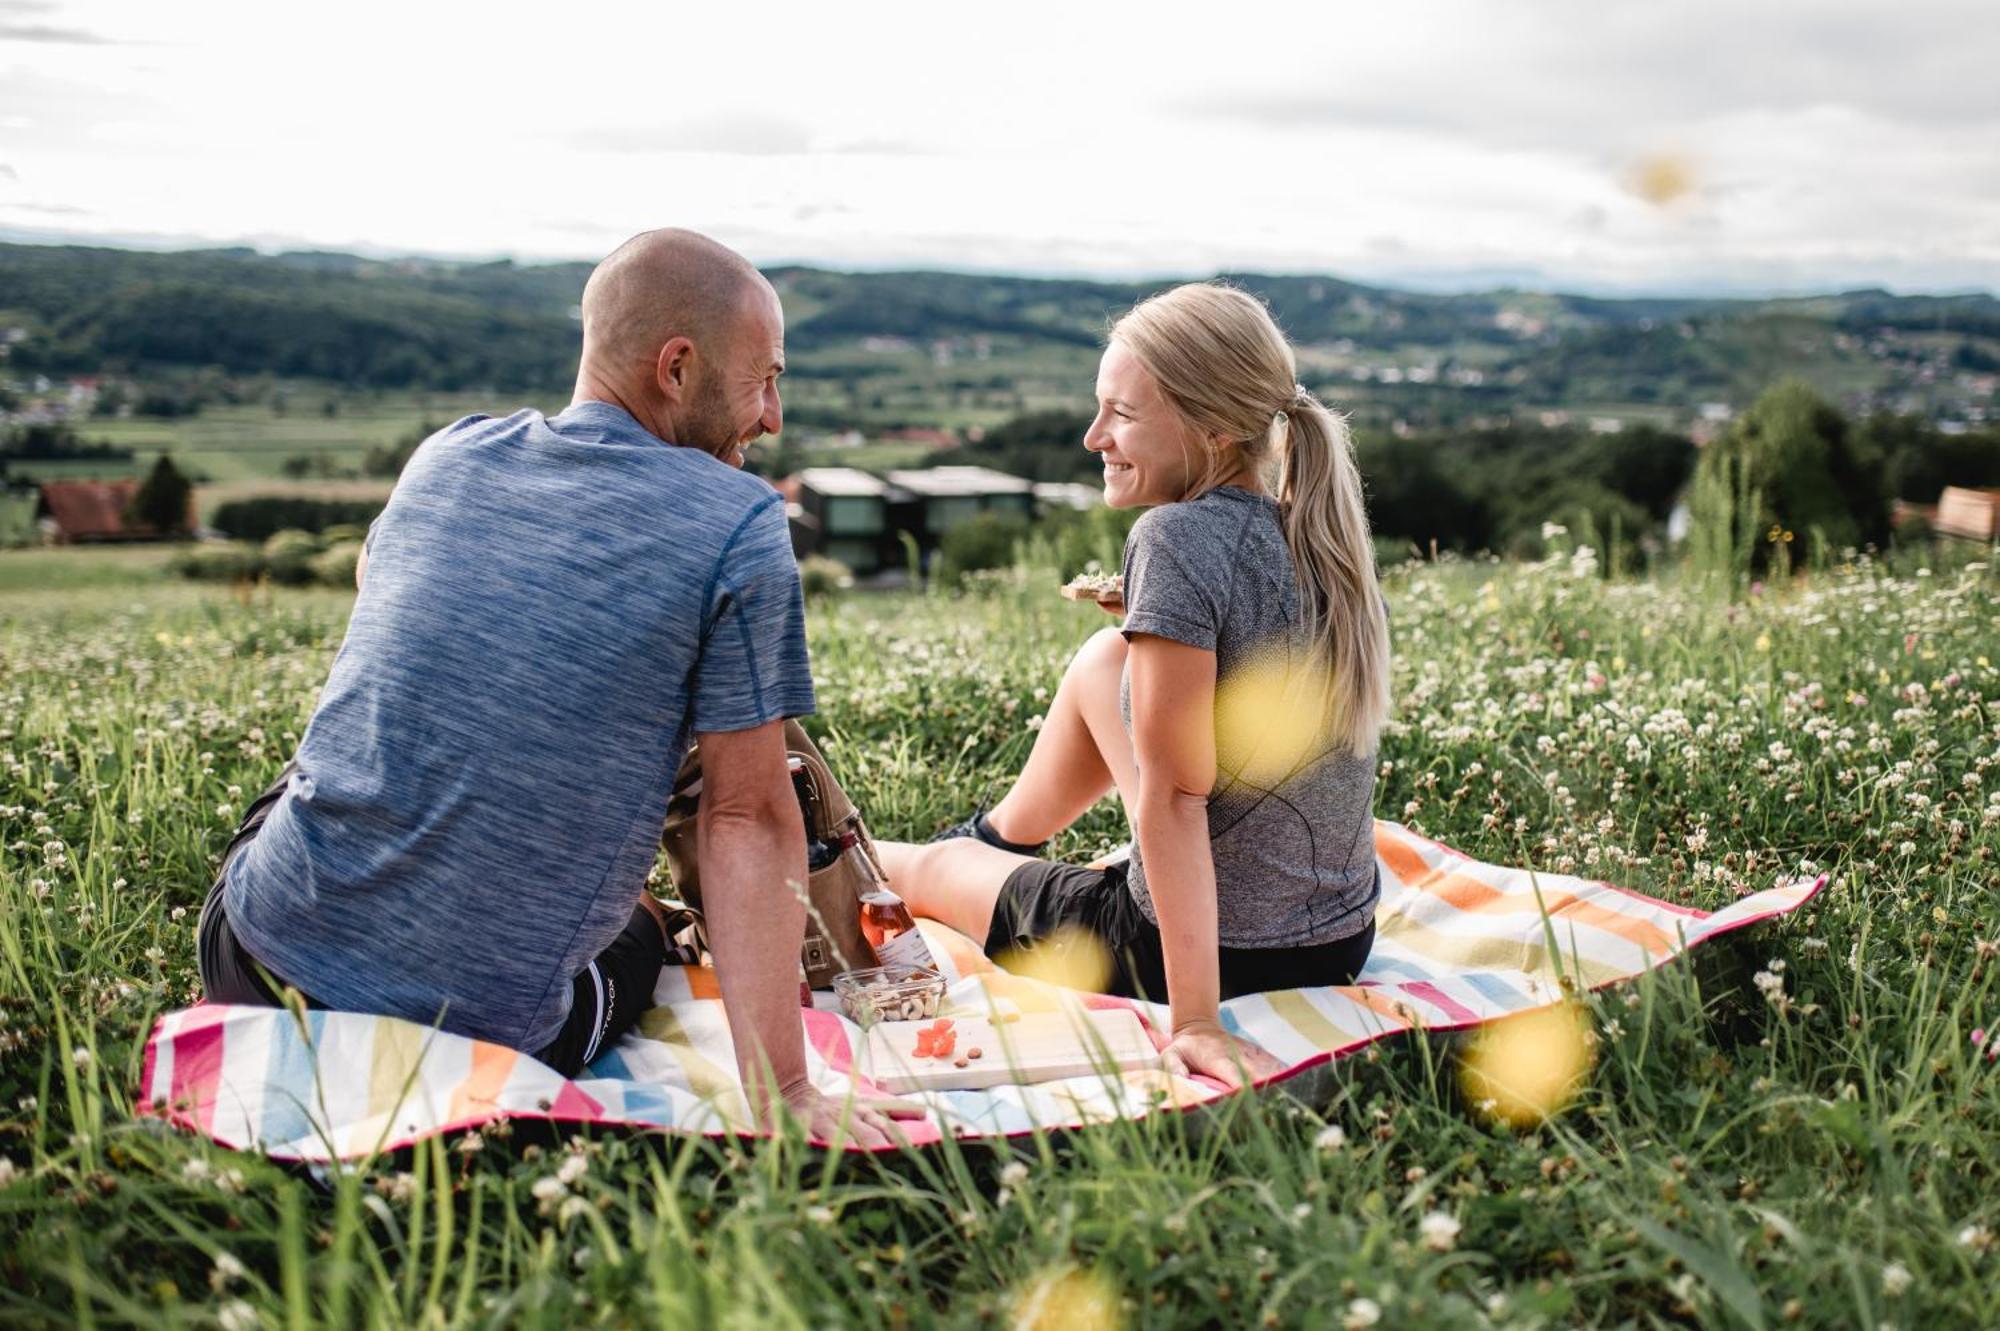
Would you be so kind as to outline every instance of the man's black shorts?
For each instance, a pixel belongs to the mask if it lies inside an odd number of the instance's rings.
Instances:
[[[1167,1002],[1164,959],[1159,930],[1141,912],[1128,887],[1126,865],[1115,864],[1103,869],[1038,860],[1017,868],[1002,885],[983,950],[989,956],[1050,945],[1050,939],[1080,928],[1096,938],[1110,953],[1112,965],[1108,994]],[[1346,938],[1310,946],[1244,949],[1219,947],[1221,999],[1248,993],[1352,983],[1372,948],[1375,931],[1372,915],[1362,930]]]
[[[574,979],[570,1012],[555,1040],[532,1055],[565,1076],[575,1076],[602,1051],[612,1046],[649,1006],[666,950],[659,922],[641,906],[635,905],[632,917],[611,944]],[[251,957],[231,928],[223,904],[223,880],[239,849],[256,835],[295,769],[288,763],[274,784],[253,801],[223,855],[220,871],[205,900],[197,930],[199,964],[205,996],[212,1002],[280,1006],[279,989],[287,983]],[[301,992],[307,1007],[324,1006]]]

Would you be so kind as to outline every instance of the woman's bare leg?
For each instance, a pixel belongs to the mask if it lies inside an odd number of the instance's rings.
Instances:
[[[1038,844],[1063,831],[1112,789],[1119,793],[1129,814],[1137,794],[1137,774],[1131,743],[1124,729],[1120,709],[1120,683],[1127,655],[1127,642],[1116,628],[1106,628],[1093,635],[1069,662],[1023,770],[1007,793],[986,815],[988,824],[1001,839],[1022,844]]]
[[[1035,862],[1030,858],[1002,850],[972,838],[956,838],[944,841],[916,844],[879,840],[874,843],[891,888],[916,916],[937,919],[982,944],[987,937],[996,901],[1007,878],[1022,865]]]
[[[1058,834],[1111,790],[1118,790],[1129,814],[1137,792],[1136,764],[1121,719],[1119,697],[1127,644],[1117,629],[1104,629],[1091,637],[1070,661],[1020,776],[986,818],[995,833],[1006,840],[1032,845]],[[983,943],[997,898],[1008,876],[1031,860],[966,836],[922,845],[884,841],[875,842],[890,885],[916,915],[937,919]]]

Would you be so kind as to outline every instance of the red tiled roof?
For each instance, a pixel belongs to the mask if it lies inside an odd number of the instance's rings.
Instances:
[[[54,520],[61,538],[69,540],[125,536],[135,534],[127,530],[122,514],[138,488],[139,481],[129,479],[110,481],[56,481],[41,485],[40,515]]]

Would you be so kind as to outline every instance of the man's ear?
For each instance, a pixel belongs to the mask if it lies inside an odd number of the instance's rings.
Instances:
[[[665,400],[679,403],[687,393],[695,358],[694,344],[686,336],[676,336],[663,344],[657,356],[655,368],[656,384]]]

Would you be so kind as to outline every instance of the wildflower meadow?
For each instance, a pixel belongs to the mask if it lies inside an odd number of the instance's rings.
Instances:
[[[2000,575],[1977,547],[1893,562],[1857,555],[1729,594],[1690,577],[1619,578],[1555,535],[1545,560],[1412,562],[1390,571],[1396,717],[1381,749],[1376,811],[1483,860],[1601,878],[1705,910],[1798,874],[1830,874],[1829,887],[1798,913],[1727,936],[1635,982],[1580,996],[1584,1065],[1569,1101],[1533,1122],[1495,1120],[1461,1074],[1471,1036],[1399,1036],[1266,1092],[1069,1133],[848,1160],[789,1137],[738,1141],[570,1132],[520,1122],[316,1172],[225,1151],[134,1113],[144,1041],[156,1015],[197,999],[194,918],[234,822],[295,746],[341,637],[349,596],[326,588],[229,589],[168,579],[155,555],[50,551],[0,557],[0,1324],[162,1327],[1132,1327],[1975,1326],[2000,1324]],[[1024,757],[1066,658],[1104,619],[1054,594],[1066,571],[1027,563],[927,592],[814,598],[810,636],[823,711],[809,725],[880,836],[920,839],[998,793]],[[1122,811],[1105,802],[1050,850],[1083,859],[1127,839]]]

